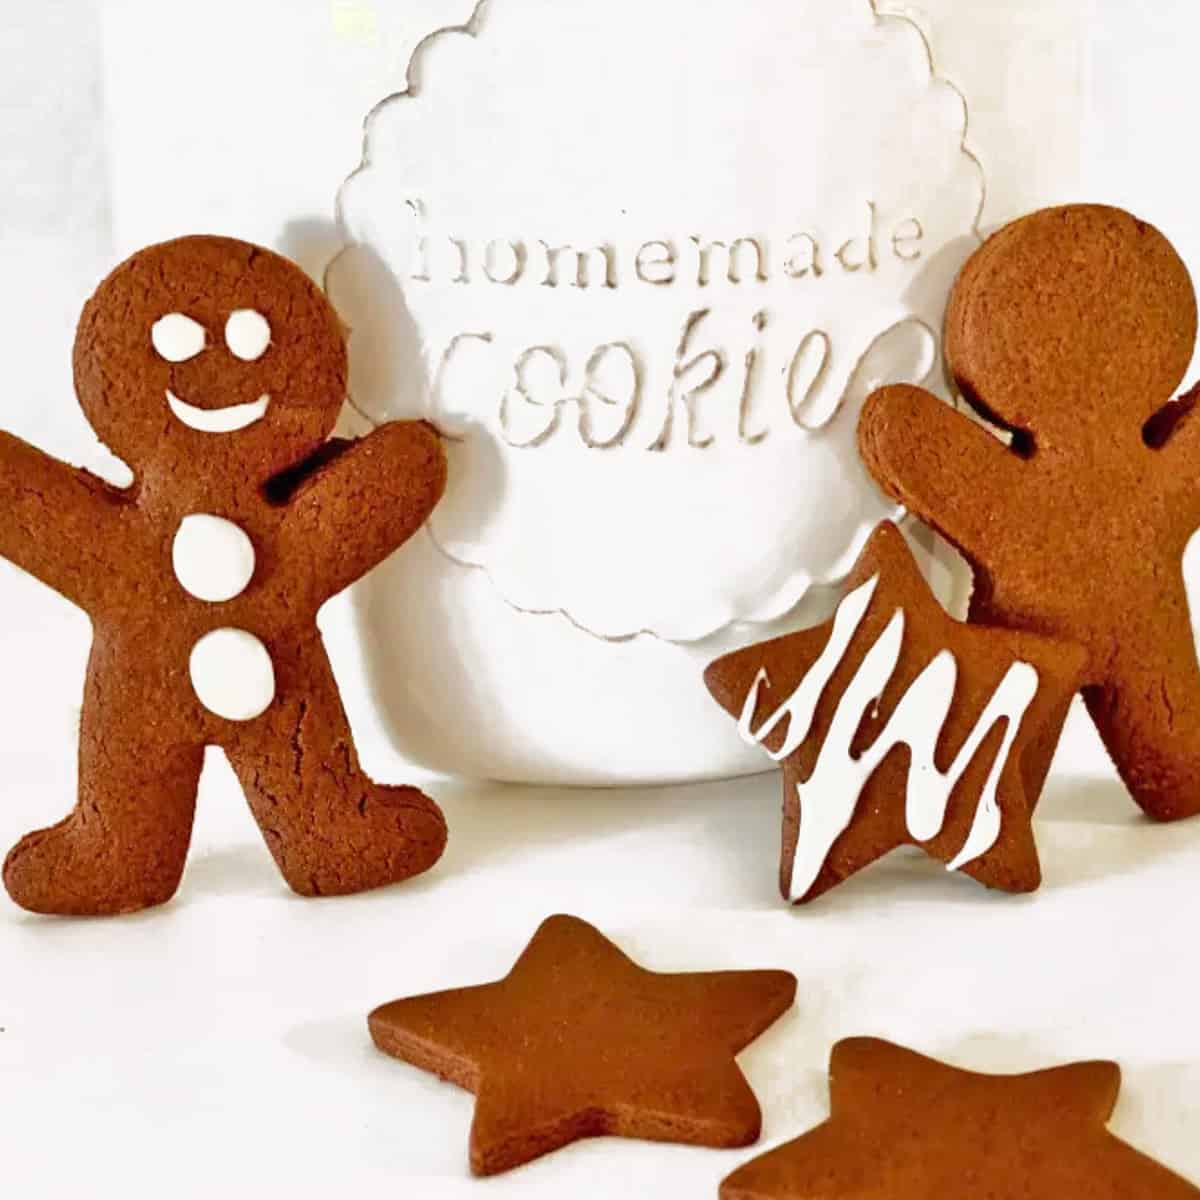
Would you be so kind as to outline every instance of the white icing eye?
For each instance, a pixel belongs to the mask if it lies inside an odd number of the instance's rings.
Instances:
[[[265,353],[271,342],[271,331],[269,323],[263,315],[255,310],[241,309],[233,312],[228,318],[225,329],[225,337],[228,348],[233,355],[244,361],[255,361]]]
[[[193,358],[204,350],[206,343],[206,334],[203,326],[183,313],[166,314],[154,323],[151,330],[151,341],[158,354],[169,363],[180,363]]]

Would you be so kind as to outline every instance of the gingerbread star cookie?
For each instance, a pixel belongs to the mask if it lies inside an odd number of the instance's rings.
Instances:
[[[862,457],[882,489],[957,545],[976,570],[971,619],[1077,641],[1092,654],[1084,696],[1090,714],[1134,799],[1150,816],[1166,821],[1200,813],[1200,670],[1183,564],[1200,526],[1200,418],[1196,415],[1197,391],[1173,400],[1192,359],[1197,330],[1197,298],[1185,265],[1162,233],[1124,211],[1097,206],[1074,206],[1036,213],[1002,230],[975,253],[955,286],[946,321],[945,356],[964,401],[996,428],[990,431],[921,389],[891,386],[873,395],[864,409],[859,432]]]
[[[1085,1197],[1095,1200],[1198,1200],[1199,1190],[1106,1131],[1120,1090],[1120,1067],[1110,1062],[1081,1063],[1018,1076],[983,1075],[953,1068],[892,1044],[872,1039],[851,1039],[836,1045],[830,1063],[831,1118],[811,1132],[754,1160],[728,1177],[720,1187],[720,1200],[931,1200],[936,1197],[987,1197],[991,1200],[1063,1200]]]
[[[1086,652],[1070,643],[1001,630],[963,625],[948,616],[930,591],[897,526],[885,522],[874,532],[849,578],[845,597],[828,624],[734,652],[709,666],[704,679],[716,700],[738,719],[742,735],[783,765],[784,827],[780,880],[784,896],[797,903],[814,899],[892,850],[909,843],[992,888],[1015,892],[1034,891],[1042,878],[1030,823],[1071,699],[1083,676]]]
[[[470,1169],[480,1176],[503,1172],[582,1138],[609,1135],[719,1147],[741,1147],[756,1141],[762,1120],[758,1104],[734,1057],[793,1004],[796,978],[783,971],[743,971],[694,974],[657,974],[637,966],[591,925],[566,915],[546,920],[507,977],[498,982],[394,1001],[369,1016],[370,1032],[378,1048],[477,1094],[470,1140]]]

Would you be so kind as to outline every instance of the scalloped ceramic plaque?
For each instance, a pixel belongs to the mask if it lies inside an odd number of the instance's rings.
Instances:
[[[413,61],[408,90],[383,102],[369,119],[364,167],[344,187],[341,212],[350,247],[330,272],[330,291],[355,333],[390,350],[355,360],[354,399],[372,419],[424,415],[450,437],[451,485],[430,526],[438,546],[455,561],[483,568],[503,597],[520,611],[562,612],[583,629],[613,639],[645,631],[675,642],[701,639],[736,622],[768,622],[792,610],[813,584],[838,581],[888,508],[860,468],[853,443],[859,406],[878,381],[924,380],[938,364],[937,333],[951,280],[974,245],[985,185],[979,164],[964,147],[967,114],[961,94],[938,76],[925,37],[909,19],[878,14],[870,0],[737,0],[573,0],[566,17],[561,0],[484,0],[466,26],[430,37]]]

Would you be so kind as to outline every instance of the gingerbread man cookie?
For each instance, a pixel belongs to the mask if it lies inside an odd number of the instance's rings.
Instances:
[[[946,358],[963,398],[984,418],[1008,433],[1007,442],[918,388],[888,387],[870,398],[860,422],[860,446],[866,464],[885,491],[932,525],[964,553],[976,572],[971,619],[1078,641],[1090,651],[1086,705],[1134,799],[1153,818],[1172,820],[1200,813],[1200,672],[1181,563],[1200,522],[1200,429],[1194,393],[1173,401],[1191,359],[1197,331],[1197,300],[1187,269],[1163,234],[1125,212],[1098,206],[1073,206],[1036,213],[999,232],[975,254],[956,285],[946,324]]]
[[[394,882],[428,869],[443,852],[446,828],[439,809],[417,789],[376,785],[363,774],[315,618],[321,605],[401,545],[423,522],[442,494],[446,466],[435,432],[421,423],[387,425],[359,441],[328,440],[346,396],[347,364],[343,330],[323,294],[297,267],[268,250],[220,237],[190,237],[144,249],[111,273],[85,307],[74,346],[77,399],[97,435],[134,470],[134,485],[122,491],[0,432],[0,553],[89,612],[94,629],[80,729],[78,806],[62,823],[24,838],[7,857],[3,880],[17,904],[44,913],[97,914],[126,912],[165,902],[177,889],[187,853],[204,747],[224,749],[287,884],[304,895],[347,893]]]

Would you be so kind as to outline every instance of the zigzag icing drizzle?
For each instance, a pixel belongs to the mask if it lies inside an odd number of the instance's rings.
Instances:
[[[898,745],[908,745],[911,755],[906,794],[906,823],[912,836],[923,843],[937,836],[944,827],[949,798],[988,734],[1002,720],[1006,721],[1005,735],[981,794],[973,826],[962,849],[947,868],[955,872],[985,854],[998,841],[1002,821],[997,800],[998,785],[1027,711],[1037,693],[1040,678],[1032,666],[1023,662],[1012,664],[947,772],[941,773],[935,762],[937,743],[954,699],[958,667],[952,652],[943,649],[925,668],[902,697],[888,723],[868,750],[856,759],[850,749],[865,710],[878,703],[899,662],[905,623],[905,611],[898,608],[883,633],[873,644],[841,698],[811,777],[796,788],[801,802],[801,819],[789,890],[792,901],[801,899],[811,890],[836,840],[850,826],[863,788],[890,751]],[[878,585],[878,575],[848,595],[839,606],[827,646],[789,698],[754,731],[753,724],[763,683],[770,684],[766,669],[760,670],[747,696],[739,723],[739,732],[750,744],[761,744],[787,719],[785,743],[770,757],[779,762],[793,754],[809,735],[819,700],[864,619]]]

